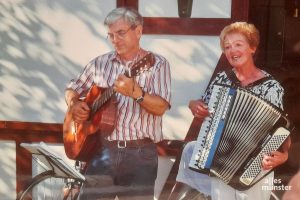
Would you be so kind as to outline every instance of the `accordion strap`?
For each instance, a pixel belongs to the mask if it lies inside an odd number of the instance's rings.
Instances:
[[[231,82],[231,86],[236,87],[242,87],[240,83],[240,82],[236,76],[236,75],[232,69],[228,69],[230,70],[226,70],[225,73],[226,73],[228,78],[229,78]],[[253,86],[261,84],[266,81],[269,80],[273,79],[273,77],[269,75],[270,76],[266,76],[258,80],[257,80],[250,84],[246,86],[246,88],[253,87]]]

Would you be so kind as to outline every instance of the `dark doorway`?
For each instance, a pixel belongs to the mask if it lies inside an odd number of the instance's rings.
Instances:
[[[276,177],[286,184],[292,176],[296,173],[299,168],[299,157],[298,152],[300,152],[300,134],[298,133],[300,129],[300,24],[299,7],[300,1],[296,0],[249,0],[249,22],[253,23],[260,31],[261,41],[256,60],[258,66],[273,75],[276,79],[280,81],[285,90],[284,103],[284,108],[288,115],[295,125],[295,134],[292,135],[292,143],[287,163],[280,167],[275,171]],[[274,191],[280,198],[284,191]]]

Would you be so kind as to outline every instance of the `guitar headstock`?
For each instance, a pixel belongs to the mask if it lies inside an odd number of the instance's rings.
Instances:
[[[131,68],[131,72],[129,75],[127,71],[126,77],[127,76],[131,76],[129,77],[140,75],[138,74],[144,73],[144,72],[149,70],[153,66],[155,62],[155,58],[153,54],[149,52],[142,58],[135,63]]]

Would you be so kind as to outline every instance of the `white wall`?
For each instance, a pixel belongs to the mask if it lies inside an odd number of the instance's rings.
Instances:
[[[56,1],[42,0],[11,0],[9,1],[0,1],[0,37],[1,43],[0,48],[0,120],[6,120],[36,122],[62,122],[64,117],[65,107],[64,99],[63,95],[65,86],[70,79],[78,74],[82,67],[92,58],[111,49],[106,40],[106,31],[103,25],[103,19],[110,10],[116,7],[116,1],[96,0],[85,1],[77,0],[60,0]]]
[[[0,153],[1,157],[0,162],[0,199],[3,200],[9,200],[16,199],[16,193],[15,195],[16,189],[16,164],[15,166],[16,159],[16,155],[15,150],[16,146],[14,141],[0,141]]]

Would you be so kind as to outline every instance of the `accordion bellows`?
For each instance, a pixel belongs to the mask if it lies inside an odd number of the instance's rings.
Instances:
[[[208,107],[211,115],[205,118],[201,127],[189,166],[191,169],[219,177],[223,181],[234,188],[240,190],[248,189],[262,178],[270,172],[264,171],[261,166],[263,155],[268,154],[272,151],[276,151],[286,139],[289,136],[291,127],[290,123],[280,110],[251,92],[241,88],[233,88],[222,85],[214,85]]]

